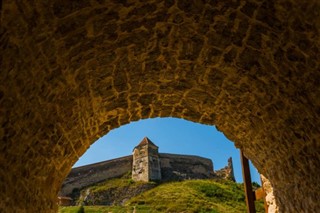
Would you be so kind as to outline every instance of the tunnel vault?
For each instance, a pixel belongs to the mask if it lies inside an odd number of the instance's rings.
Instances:
[[[236,144],[264,175],[270,180],[281,212],[315,212],[319,209],[320,139],[320,91],[319,50],[320,8],[318,0],[240,1],[233,0],[195,1],[143,1],[117,0],[67,1],[63,0],[41,1],[19,1],[3,0],[1,11],[1,25],[0,126],[0,164],[0,212],[53,212],[57,211],[56,196],[62,182],[76,161],[96,139],[121,125],[144,118],[159,117],[177,117],[204,124],[214,125]]]

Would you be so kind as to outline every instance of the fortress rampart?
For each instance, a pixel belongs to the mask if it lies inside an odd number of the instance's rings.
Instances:
[[[212,160],[205,158],[197,156],[189,155],[183,155],[163,153],[159,153],[160,160],[161,164],[161,170],[162,180],[181,179],[200,179],[209,178],[213,177],[213,173],[214,173]]]
[[[66,195],[70,196],[75,190],[79,190],[85,187],[101,182],[105,180],[122,176],[127,173],[131,171],[132,167],[132,155],[127,156],[97,163],[79,167],[73,168],[65,180],[60,191],[60,195]]]
[[[132,155],[123,157],[88,165],[74,168],[70,172],[63,184],[59,194],[63,196],[69,196],[74,197],[74,193],[76,193],[80,190],[86,187],[112,178],[116,178],[124,175],[132,171],[133,157]],[[162,181],[192,179],[205,179],[219,177],[217,174],[222,172],[220,170],[214,173],[212,160],[202,157],[190,155],[183,155],[163,153],[159,153]],[[232,163],[230,169],[232,171]],[[224,171],[228,166],[223,169]],[[226,177],[222,176],[220,177],[225,178]]]

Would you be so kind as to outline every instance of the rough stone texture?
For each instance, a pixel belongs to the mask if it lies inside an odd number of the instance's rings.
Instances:
[[[315,212],[319,210],[320,185],[319,181],[320,165],[320,86],[319,55],[320,4],[318,0],[260,0],[252,1],[222,0],[208,1],[202,0],[186,1],[182,0],[146,1],[83,0],[75,1],[54,0],[50,1],[3,0],[1,10],[0,45],[1,49],[0,102],[0,151],[0,212],[53,212],[57,210],[56,197],[62,182],[76,161],[96,139],[121,125],[144,118],[173,116],[205,124],[214,125],[240,148],[262,174],[266,176],[272,184],[280,212]]]
[[[70,172],[67,177],[63,182],[61,189],[59,193],[61,195],[67,196],[71,196],[72,193],[79,192],[82,188],[104,181],[104,180],[113,178],[120,177],[131,171],[132,165],[132,156],[127,156],[119,158],[88,165],[74,168]]]
[[[229,177],[225,171],[231,172],[229,166],[217,171],[218,175],[213,171],[213,164],[210,159],[191,155],[182,155],[163,153],[157,153],[158,156],[153,155],[152,157],[158,158],[159,167],[156,172],[161,174],[156,179],[149,179],[150,175],[149,174],[152,167],[148,169],[149,165],[146,162],[150,156],[146,155],[141,156],[137,159],[134,155],[137,148],[146,152],[146,146],[138,146],[134,149],[133,156],[127,156],[97,163],[79,167],[73,168],[64,181],[58,195],[71,197],[74,201],[78,199],[81,190],[89,186],[97,184],[108,179],[121,177],[130,174],[130,172],[134,173],[134,170],[139,171],[139,167],[144,170],[143,175],[132,175],[132,179],[138,181],[160,180],[167,181],[193,179],[199,179],[218,178],[225,179]],[[144,165],[133,166],[135,159],[140,164],[141,157],[142,157]]]
[[[132,179],[135,181],[142,181],[146,182],[158,180],[161,180],[161,172],[159,155],[158,150],[158,146],[157,146],[153,143],[146,137],[134,148],[133,153],[132,174]]]
[[[228,160],[228,165],[223,168],[219,170],[215,171],[215,174],[216,176],[221,178],[230,180],[235,181],[235,180],[233,165],[231,156]]]
[[[272,187],[270,182],[267,178],[262,175],[261,174],[261,178],[263,189],[266,195],[265,200],[268,206],[268,213],[278,213],[279,211],[278,205],[277,205],[273,191],[273,187]]]
[[[198,179],[204,179],[211,178],[215,177],[213,168],[213,164],[211,159],[190,155],[180,155],[176,154],[160,153],[161,172],[162,180],[165,181],[175,180]]]
[[[122,206],[131,198],[136,196],[157,186],[156,184],[148,182],[145,182],[145,183],[137,185],[133,186],[135,187],[130,186],[126,186],[120,187],[115,185],[114,187],[110,187],[109,189],[100,191],[94,191],[90,188],[87,189],[82,191],[79,199],[80,203],[75,203],[75,205],[122,205]]]

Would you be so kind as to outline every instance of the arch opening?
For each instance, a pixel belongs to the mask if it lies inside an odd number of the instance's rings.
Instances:
[[[111,131],[93,143],[88,149],[78,160],[73,166],[73,168],[125,156],[132,154],[133,149],[144,137],[148,137],[152,141],[159,147],[159,151],[163,153],[194,155],[211,159],[213,161],[214,169],[220,169],[226,166],[229,158],[232,156],[235,173],[235,178],[237,182],[242,182],[240,159],[239,150],[234,146],[233,142],[229,140],[213,126],[205,125],[171,117],[172,118],[160,118],[144,119],[124,125]],[[252,180],[260,183],[259,173],[255,170],[255,174],[252,174]],[[251,169],[255,169],[252,164]]]
[[[272,182],[280,212],[316,212],[319,208],[319,189],[320,147],[319,142],[320,134],[319,47],[319,0],[304,2],[297,0],[265,1],[192,1],[187,4],[183,1],[130,2],[126,1],[80,1],[70,4],[66,1],[55,0],[32,4],[27,1],[3,1],[1,9],[0,43],[2,56],[0,82],[0,136],[1,140],[0,173],[0,212],[56,212],[56,194],[74,162],[84,153],[93,141],[113,129],[132,121],[155,117],[175,117],[210,125],[214,125],[239,147],[261,172]]]
[[[68,176],[59,195],[63,197],[70,196],[73,200],[72,205],[79,205],[85,193],[85,197],[91,197],[86,200],[84,205],[107,205],[113,199],[117,200],[122,198],[99,197],[96,201],[94,193],[88,195],[88,190],[96,190],[93,184],[97,186],[108,179],[124,177],[128,178],[134,178],[127,176],[133,169],[131,161],[127,159],[132,153],[133,148],[137,146],[140,141],[147,136],[151,143],[157,145],[160,159],[161,175],[160,182],[177,181],[195,179],[213,180],[220,179],[234,180],[233,177],[238,182],[242,182],[242,178],[239,152],[227,138],[213,126],[199,124],[182,119],[172,118],[154,118],[141,120],[127,124],[113,130],[92,144],[86,152],[77,162]],[[260,177],[258,172],[254,172],[252,164],[251,166],[251,173],[252,181],[260,183]],[[245,205],[244,199],[239,205]],[[263,208],[260,203],[259,209]],[[106,184],[111,184],[107,181]]]

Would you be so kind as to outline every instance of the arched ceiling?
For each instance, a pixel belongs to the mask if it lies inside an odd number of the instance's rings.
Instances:
[[[61,183],[75,162],[97,138],[126,123],[149,117],[177,117],[205,124],[215,125],[251,159],[260,172],[266,175],[273,184],[281,212],[299,212],[318,209],[319,185],[318,181],[320,144],[319,139],[320,91],[319,52],[320,6],[318,1],[312,0],[307,2],[282,0],[278,1],[170,1],[72,1],[54,0],[41,2],[19,1],[3,1],[1,13],[1,44],[0,106],[1,142],[0,168],[1,210],[8,212],[50,212],[56,209],[55,199]]]

